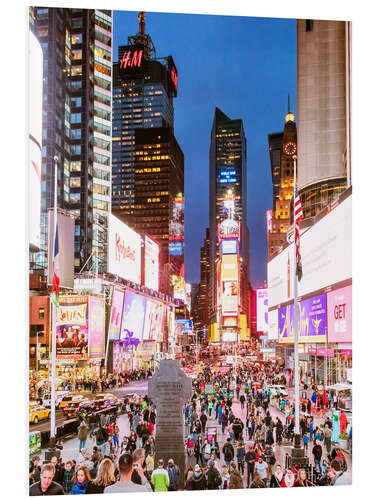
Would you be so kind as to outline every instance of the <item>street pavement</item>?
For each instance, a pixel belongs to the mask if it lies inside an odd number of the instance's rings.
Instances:
[[[215,419],[215,413],[213,410],[211,418],[207,414],[208,418],[206,425],[206,430],[210,427],[215,427],[220,451],[220,458],[219,462],[220,468],[224,463],[222,449],[223,444],[229,436],[227,432],[222,433],[221,427]],[[79,439],[76,437],[65,441],[62,453],[62,462],[72,459],[77,460],[79,455]],[[109,391],[119,395],[132,392],[143,395],[147,393],[147,380],[132,382],[125,387],[117,390]],[[275,444],[273,447],[277,464],[279,462],[284,469],[286,453],[290,454],[291,450],[290,445],[280,445]],[[130,434],[130,427],[127,415],[120,415],[117,420],[120,430],[120,444],[123,436]],[[246,424],[246,408],[242,409],[239,400],[235,397],[233,400],[232,408],[236,417],[240,417],[243,423]],[[278,415],[284,425],[286,416],[277,408],[272,403],[268,408],[274,421]],[[351,478],[352,470],[352,457],[350,453],[345,454],[348,467],[347,475]],[[90,455],[95,445],[95,440],[88,437],[85,448]],[[313,463],[312,448],[314,443],[310,442],[308,446],[308,456],[310,459],[310,463]],[[314,416],[314,426],[323,423],[323,419]],[[247,450],[250,442],[247,437],[247,432],[244,432],[244,438],[246,449]],[[188,457],[187,461],[188,465],[195,465],[195,457]],[[323,449],[323,453],[322,460],[327,457],[325,446],[322,445]]]

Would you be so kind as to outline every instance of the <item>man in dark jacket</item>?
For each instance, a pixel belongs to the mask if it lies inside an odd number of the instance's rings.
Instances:
[[[323,452],[322,447],[319,440],[317,440],[312,450],[312,453],[314,457],[314,462],[316,470],[317,469],[319,469],[320,474],[322,470],[321,466],[322,450]]]
[[[250,446],[248,451],[245,456],[245,461],[247,464],[247,488],[249,488],[250,482],[250,477],[252,481],[254,471],[254,467],[256,459],[256,454],[252,446]]]
[[[54,467],[55,472],[54,474],[53,481],[60,484],[61,486],[62,482],[62,478],[63,472],[61,467],[58,463],[58,459],[57,456],[53,456],[51,459],[51,463]]]
[[[55,473],[55,467],[51,464],[45,464],[42,468],[39,481],[30,486],[29,492],[29,496],[59,495],[64,495],[64,491],[62,486],[53,480]]]
[[[41,468],[39,464],[40,460],[39,456],[35,456],[30,462],[30,468],[32,467],[34,471],[34,481],[37,482],[41,479],[40,478]]]
[[[203,490],[207,489],[207,481],[198,463],[195,466],[193,477],[192,475],[191,488],[193,490]]]
[[[168,490],[171,491],[177,491],[180,479],[180,470],[176,463],[175,465],[173,458],[169,459],[168,464],[167,470],[169,479],[169,485]]]
[[[234,450],[233,446],[231,442],[231,438],[229,437],[228,436],[227,440],[223,446],[222,452],[223,451],[224,460],[228,468],[228,471],[230,471],[230,464],[233,459],[234,455]]]
[[[221,484],[221,476],[215,465],[214,460],[213,462],[212,460],[208,462],[207,481],[207,489],[212,490],[218,490]]]
[[[200,420],[202,428],[202,432],[205,433],[206,424],[207,420],[207,417],[204,411],[202,411],[200,416]]]

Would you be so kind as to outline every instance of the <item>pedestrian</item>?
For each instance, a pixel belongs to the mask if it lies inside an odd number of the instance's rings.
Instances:
[[[231,442],[231,438],[229,437],[228,437],[226,442],[224,443],[222,451],[223,453],[225,463],[228,468],[229,473],[230,471],[231,463],[233,459],[234,455],[234,450],[233,446]]]
[[[244,408],[246,399],[244,395],[242,394],[240,397],[241,410],[242,409]]]
[[[326,423],[324,430],[324,444],[326,448],[327,455],[329,455],[331,452],[331,440],[332,432],[328,425]]]
[[[87,466],[79,466],[76,470],[73,476],[72,481],[73,486],[72,487],[72,493],[73,495],[80,494],[84,494],[86,493],[86,489],[88,484],[91,479],[91,477],[88,469]]]
[[[213,460],[208,461],[207,482],[207,489],[210,490],[217,490],[220,488],[221,484],[221,477],[219,472]]]
[[[145,461],[145,452],[144,448],[138,448],[133,452],[132,456],[133,460],[133,470],[134,468],[131,478],[131,480],[136,484],[142,485],[142,477],[144,469]]]
[[[100,462],[95,479],[90,480],[87,485],[86,490],[86,494],[98,494],[103,493],[105,488],[115,483],[116,482],[115,475],[115,466],[111,459],[105,458]]]
[[[260,455],[255,463],[254,470],[256,472],[259,474],[265,485],[267,485],[267,481],[269,468],[268,465],[264,460],[264,459],[263,455]]]
[[[194,470],[191,483],[192,489],[193,490],[203,490],[207,489],[207,482],[206,478],[203,473],[200,466],[196,463]]]
[[[51,457],[51,461],[50,463],[54,466],[55,470],[55,475],[54,473],[53,481],[61,485],[62,481],[62,473],[63,471],[61,466],[58,462],[58,459],[55,455]]]
[[[177,491],[180,480],[180,470],[177,464],[175,464],[173,459],[171,457],[168,461],[168,464],[167,471],[169,478],[169,484],[168,491]]]
[[[65,464],[63,473],[62,478],[62,485],[66,494],[70,494],[72,490],[73,484],[73,478],[74,472],[73,465],[72,461],[67,461]]]
[[[312,453],[314,457],[314,464],[316,469],[320,471],[318,472],[321,473],[322,469],[321,467],[322,463],[321,464],[322,454],[323,450],[319,440],[317,440],[316,443],[312,449]]]
[[[230,475],[228,469],[229,468],[225,465],[223,465],[222,468],[221,479],[222,477],[221,485],[221,489],[229,489],[230,481]]]
[[[186,475],[185,490],[190,491],[192,490],[192,477],[194,472],[193,469],[189,468]]]
[[[194,447],[194,454],[196,461],[196,463],[197,465],[200,461],[201,465],[203,463],[202,450],[203,445],[202,440],[203,439],[199,436],[196,441]]]
[[[231,465],[230,474],[230,489],[242,489],[243,487],[243,481],[240,473],[237,469],[235,462],[232,461],[230,465]]]
[[[164,463],[163,459],[158,459],[158,467],[152,472],[151,479],[151,483],[153,486],[155,492],[164,492],[168,491],[169,483],[169,476],[168,472],[164,469]]]
[[[201,428],[202,426],[202,432],[205,433],[207,418],[207,416],[203,410],[200,416]]]
[[[32,484],[29,489],[29,496],[34,496],[57,495],[64,495],[64,490],[62,486],[53,480],[55,473],[55,468],[53,464],[49,463],[44,465],[41,469],[40,477],[39,481]]]
[[[272,474],[270,482],[270,488],[280,488],[283,478],[283,474],[282,469],[280,464],[276,464],[274,473]]]
[[[254,475],[250,488],[265,488],[266,486],[264,482],[258,472],[255,472]]]
[[[84,420],[82,420],[82,421],[79,425],[78,429],[79,449],[79,451],[86,446],[86,441],[90,431],[90,427],[88,426]]]
[[[311,484],[307,479],[306,469],[299,469],[297,473],[297,477],[295,482],[294,487],[306,487],[311,486]]]
[[[242,475],[244,474],[245,454],[246,456],[245,444],[243,440],[241,439],[238,444],[237,449],[237,459],[238,469],[241,473]]]
[[[303,437],[303,443],[305,452],[307,453],[308,449],[309,439],[309,437],[306,432],[305,434],[304,432]]]
[[[202,447],[202,454],[203,462],[206,463],[207,463],[210,458],[211,452],[211,443],[208,442],[208,439],[205,439],[203,444]]]
[[[293,487],[296,481],[295,475],[293,473],[291,469],[287,469],[286,474],[285,474],[281,484],[281,487]]]
[[[142,467],[138,472],[141,478],[141,485],[135,483],[131,480],[134,469],[133,464],[133,459],[132,455],[128,453],[125,453],[120,456],[118,463],[120,478],[117,482],[110,486],[108,486],[104,489],[104,493],[115,493],[130,492],[152,492],[152,488],[144,475]]]
[[[40,481],[41,468],[39,464],[40,462],[40,458],[39,456],[35,456],[30,462],[30,468],[31,466],[33,470],[33,474],[34,482],[36,482]]]

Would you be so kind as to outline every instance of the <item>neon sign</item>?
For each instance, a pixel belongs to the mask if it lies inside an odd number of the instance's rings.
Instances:
[[[131,51],[129,50],[124,52],[122,59],[120,61],[120,68],[125,69],[128,67],[139,67],[141,66],[143,51],[141,50],[137,51],[139,50]]]
[[[228,169],[230,170],[221,170],[220,173],[219,183],[226,184],[230,183],[234,183],[237,181],[236,174],[236,170],[232,169]]]
[[[178,79],[177,73],[174,67],[172,67],[171,72],[171,79],[176,91],[177,91],[177,87]]]

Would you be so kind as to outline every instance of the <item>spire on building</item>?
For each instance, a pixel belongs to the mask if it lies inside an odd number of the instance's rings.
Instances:
[[[143,52],[143,56],[145,59],[156,58],[156,50],[150,35],[145,33],[145,17],[146,11],[140,11],[138,15],[139,27],[139,32],[134,36],[128,36],[128,45],[136,45],[142,47]]]

